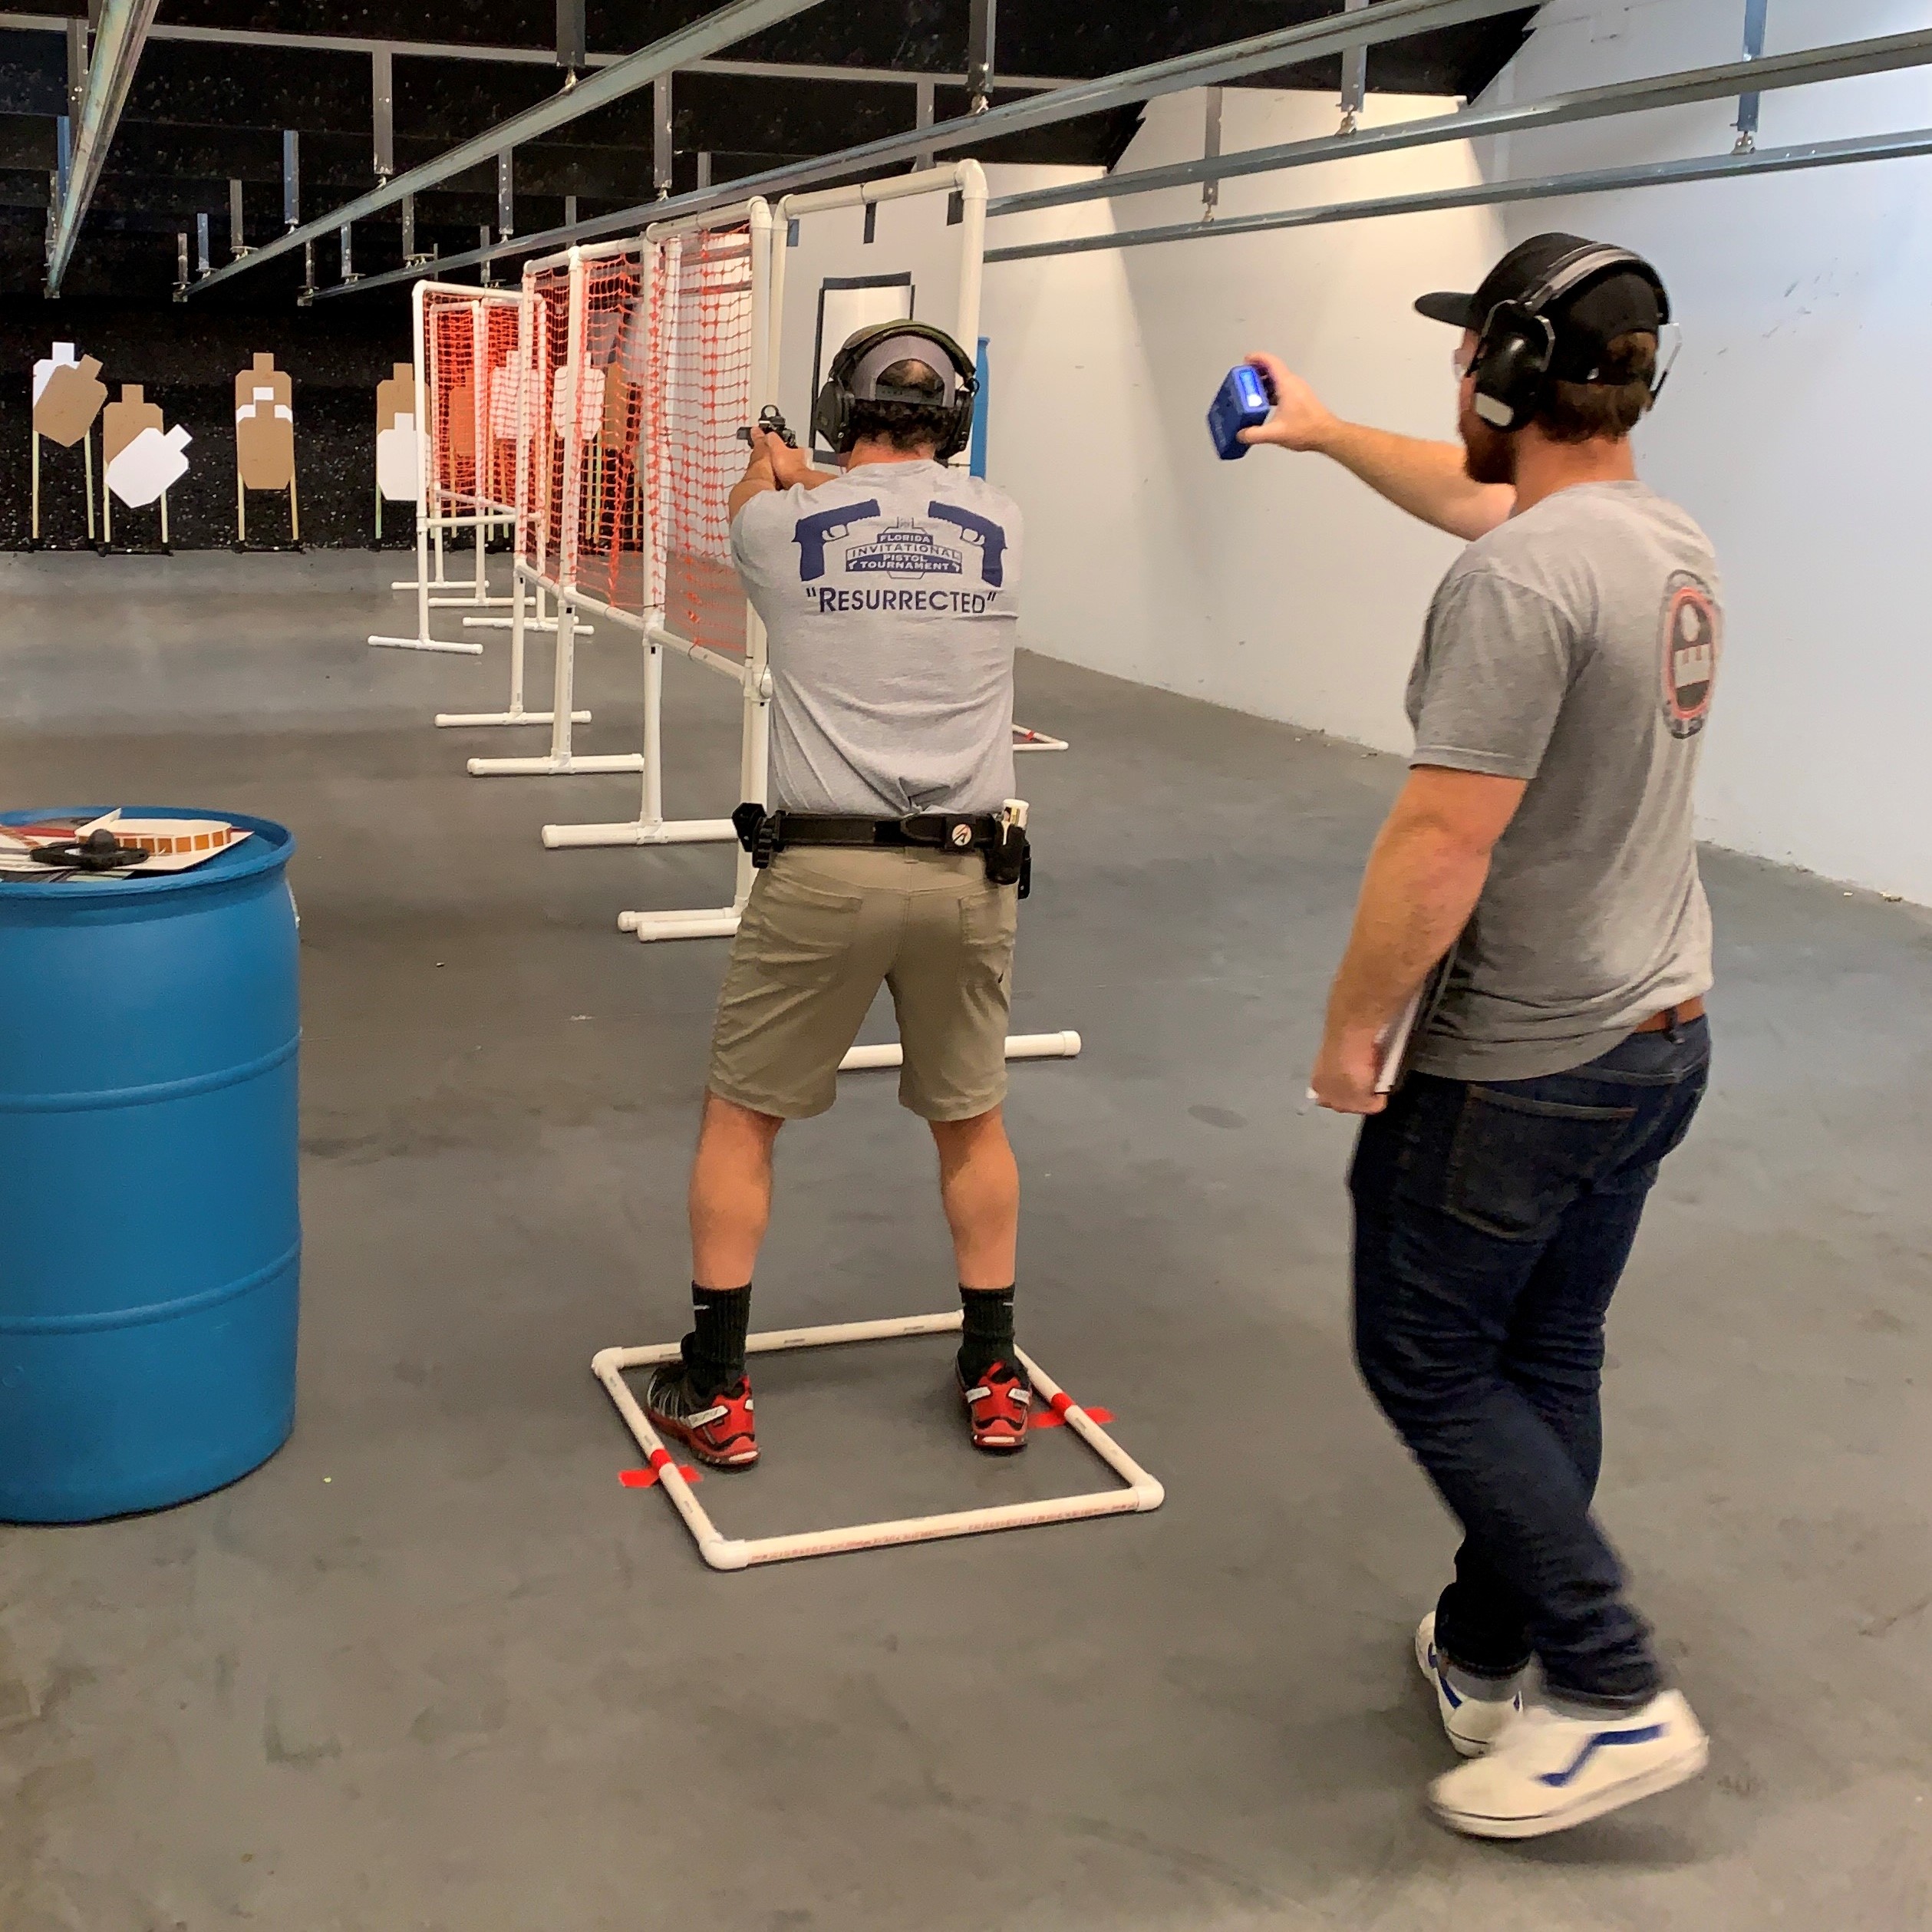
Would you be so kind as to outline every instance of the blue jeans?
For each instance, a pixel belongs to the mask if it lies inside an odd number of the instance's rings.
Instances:
[[[1355,1212],[1355,1344],[1364,1382],[1462,1525],[1465,1538],[1437,1611],[1437,1647],[1452,1663],[1479,1677],[1502,1677],[1540,1658],[1548,1690],[1564,1703],[1618,1712],[1641,1706],[1662,1683],[1647,1627],[1627,1603],[1619,1561],[1590,1514],[1601,1456],[1600,1396],[1605,1317],[1661,1161],[1683,1139],[1706,1086],[1710,1038],[1702,1018],[1667,1033],[1633,1034],[1598,1060],[1553,1076],[1484,1083],[1411,1075],[1383,1114],[1364,1120],[1349,1180]]]

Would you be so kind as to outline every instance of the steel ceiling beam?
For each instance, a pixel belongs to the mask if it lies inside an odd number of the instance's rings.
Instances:
[[[158,5],[158,0],[103,0],[87,71],[85,84],[74,130],[70,176],[49,239],[45,292],[49,297],[58,296],[80,229],[96,188]]]
[[[1932,64],[1932,29],[1908,33],[1709,66],[1525,103],[1416,119],[1377,128],[1235,153],[994,198],[988,203],[988,216],[1012,215],[1093,200],[1118,197],[1451,141],[1528,132],[1587,120],[1733,97],[1742,85],[1769,91]]]
[[[394,176],[384,184],[269,243],[195,284],[190,295],[232,279],[332,229],[339,230],[400,201],[404,194],[422,193],[481,163],[493,162],[499,153],[613,104],[687,63],[823,4],[823,0],[731,0],[730,4],[561,91],[523,113],[513,116],[428,162]],[[156,0],[130,0],[151,12]]]
[[[561,63],[556,48],[300,33],[274,30],[218,28],[160,22],[150,28],[150,40],[232,48],[251,46],[308,52],[339,52],[368,58],[384,51],[395,58],[537,66],[555,70]],[[929,73],[904,69],[701,58],[684,64],[681,71],[749,77],[885,84],[968,86],[969,76],[962,72]],[[0,31],[62,31],[69,24],[60,16],[0,12]],[[997,84],[1004,91],[1044,91],[1068,84],[1066,78],[1001,74]],[[616,64],[629,56],[612,53],[585,53],[580,71],[595,71]]]
[[[1186,90],[1289,66],[1363,45],[1379,44],[1521,10],[1524,0],[1383,0],[1366,11],[1332,16],[1096,78],[1071,83],[1018,101],[745,176],[707,191],[689,193],[519,239],[516,243],[440,258],[437,274],[506,257],[539,254],[582,240],[640,229],[653,222],[704,212],[755,195],[788,190],[833,177],[852,177],[939,147],[959,148]],[[364,292],[420,278],[424,270],[404,269],[362,279],[356,288]],[[324,289],[318,298],[347,290]]]
[[[1130,248],[1206,237],[1262,232],[1391,216],[1807,170],[1855,163],[1932,157],[1932,128],[1904,133],[1578,172],[1229,218],[1205,224],[1199,221],[987,250],[987,264]]]

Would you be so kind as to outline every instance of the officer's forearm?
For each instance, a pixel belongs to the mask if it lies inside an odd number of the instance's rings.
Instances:
[[[1350,940],[1331,991],[1327,1021],[1330,1035],[1378,1033],[1389,1024],[1464,928],[1477,902],[1489,869],[1490,852],[1431,822],[1391,819],[1379,837],[1365,874]]]
[[[1467,476],[1461,446],[1403,436],[1338,419],[1323,434],[1318,448],[1400,509],[1453,535],[1472,541],[1505,523],[1514,509],[1515,492],[1509,486],[1477,484]]]

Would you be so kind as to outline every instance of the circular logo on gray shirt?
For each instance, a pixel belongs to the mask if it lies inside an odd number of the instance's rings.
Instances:
[[[1681,739],[1693,737],[1702,729],[1709,712],[1720,647],[1720,625],[1716,608],[1707,587],[1691,573],[1680,572],[1672,575],[1667,586],[1660,638],[1663,707],[1666,721],[1673,735]]]

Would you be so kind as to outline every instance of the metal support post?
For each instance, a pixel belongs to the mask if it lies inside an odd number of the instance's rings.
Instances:
[[[190,275],[190,239],[186,231],[177,232],[176,275],[174,291],[177,299],[184,298]]]
[[[199,276],[206,277],[212,271],[210,229],[209,216],[204,212],[198,212],[196,216],[197,270]]]
[[[87,16],[71,17],[65,21],[68,114],[71,120],[77,120],[84,95],[88,65],[90,23]]]
[[[575,77],[588,64],[584,0],[557,0],[556,12],[556,64],[566,71],[566,86],[574,85]]]
[[[935,89],[933,81],[922,79],[916,84],[915,127],[918,130],[930,128],[934,124],[935,115]],[[920,151],[914,157],[915,170],[930,169],[935,163],[935,150],[929,148]]]
[[[1222,153],[1223,89],[1217,85],[1204,89],[1205,103],[1203,155],[1205,161],[1217,160]],[[1203,180],[1202,191],[1204,220],[1212,220],[1218,206],[1219,179],[1211,176]]]
[[[249,252],[245,239],[243,194],[243,183],[239,177],[230,177],[229,182],[229,208],[231,255],[232,259],[239,259]]]
[[[564,196],[565,224],[567,227],[575,226],[578,219],[579,197],[575,194],[567,194]]]
[[[1345,136],[1356,133],[1366,101],[1368,50],[1365,44],[1345,49],[1342,56],[1341,120],[1339,132]],[[1346,0],[1345,12],[1352,12],[1364,9],[1370,0]]]
[[[513,194],[513,160],[512,150],[506,150],[499,154],[496,160],[496,191],[497,231],[500,238],[508,239],[515,232]]]
[[[711,151],[701,149],[697,153],[697,186],[701,191],[710,188],[713,184],[712,170],[713,160]]]
[[[405,264],[414,265],[424,259],[417,251],[415,230],[415,202],[414,195],[404,196],[401,206],[401,232],[402,255]]]
[[[286,229],[292,231],[300,225],[300,133],[296,130],[284,130],[282,135],[283,217]]]
[[[303,242],[304,279],[302,288],[298,296],[298,305],[312,305],[315,292],[315,269],[314,242],[311,240]]]
[[[46,204],[46,252],[51,259],[54,251],[54,226],[60,219],[60,206],[68,198],[68,189],[74,180],[74,123],[64,114],[54,117],[54,173],[52,176],[52,194]]]
[[[373,164],[377,181],[386,181],[394,174],[393,60],[391,48],[381,45],[371,53]]]
[[[352,252],[352,224],[344,223],[338,230],[341,272],[340,280],[345,286],[359,279],[353,270]]]
[[[969,111],[975,115],[988,110],[994,84],[997,0],[971,0],[967,66],[967,87],[971,98]]]
[[[1739,95],[1734,153],[1747,153],[1755,151],[1760,120],[1761,94],[1752,90]],[[1769,0],[1746,0],[1743,52],[1746,61],[1756,61],[1764,54]]]
[[[654,190],[658,199],[668,198],[672,191],[674,157],[672,87],[672,75],[667,74],[658,75],[653,82],[653,171]]]
[[[486,258],[480,263],[479,280],[481,285],[488,288],[497,285],[491,261]],[[491,230],[489,223],[480,223],[479,226],[479,249],[486,252],[492,246]]]

